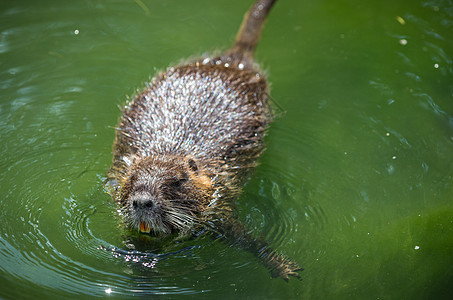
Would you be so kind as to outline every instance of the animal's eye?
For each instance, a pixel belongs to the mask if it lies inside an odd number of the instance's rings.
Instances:
[[[193,172],[197,172],[198,171],[198,167],[196,163],[193,159],[189,159],[188,162],[189,167]]]

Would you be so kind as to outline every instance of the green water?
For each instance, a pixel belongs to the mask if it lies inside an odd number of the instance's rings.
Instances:
[[[267,270],[249,253],[208,236],[161,246],[161,253],[180,251],[165,258],[155,259],[101,250],[100,246],[127,250],[130,243],[158,248],[158,244],[140,240],[119,225],[115,206],[103,190],[102,181],[111,161],[111,147],[120,106],[157,71],[181,59],[228,47],[251,1],[233,0],[200,1],[139,1],[7,1],[0,3],[0,298],[9,299],[108,297],[125,298],[214,298],[348,299],[448,299],[453,293],[453,3],[449,0],[418,0],[368,1],[350,0],[298,1],[280,0],[272,11],[257,52],[257,58],[268,72],[274,100],[284,112],[273,125],[267,138],[268,149],[238,203],[239,216],[256,234],[265,236],[276,250],[295,259],[305,270],[301,272],[302,281],[271,279]]]

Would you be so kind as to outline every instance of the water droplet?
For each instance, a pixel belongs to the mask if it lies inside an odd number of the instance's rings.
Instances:
[[[406,24],[405,23],[405,21],[402,17],[398,16],[397,15],[396,20],[402,25]]]

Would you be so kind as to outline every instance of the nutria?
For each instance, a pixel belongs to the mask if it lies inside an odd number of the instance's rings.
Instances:
[[[196,228],[202,226],[220,234],[225,238],[252,252],[270,269],[273,276],[280,276],[286,280],[291,276],[299,277],[297,264],[271,250],[265,241],[251,237],[234,214],[233,203],[239,194],[245,177],[255,165],[264,148],[263,139],[273,115],[269,101],[269,88],[265,77],[253,60],[254,51],[267,15],[276,0],[257,0],[245,16],[233,47],[222,55],[215,57],[205,57],[190,63],[170,68],[153,78],[150,84],[124,108],[117,130],[113,150],[113,164],[109,171],[105,184],[113,198],[118,204],[127,225],[144,233],[159,235],[174,233],[189,234]]]

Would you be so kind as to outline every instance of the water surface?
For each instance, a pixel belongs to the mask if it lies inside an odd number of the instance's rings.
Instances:
[[[272,97],[282,112],[268,133],[267,150],[237,204],[240,217],[256,235],[266,237],[276,250],[295,259],[305,269],[301,274],[303,281],[271,279],[267,270],[249,253],[205,235],[192,240],[154,242],[123,229],[117,218],[116,208],[101,185],[111,161],[111,147],[120,106],[157,72],[176,62],[230,46],[243,15],[252,1],[153,1],[44,1],[3,1],[0,7],[0,136],[0,297],[8,299],[102,296],[129,298],[155,295],[164,298],[234,298],[345,299],[448,298],[453,292],[453,157],[453,4],[450,0],[418,1],[299,1],[279,0],[270,16],[256,55],[272,84]],[[128,253],[133,244],[137,251]]]

